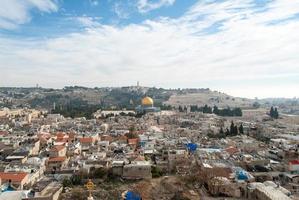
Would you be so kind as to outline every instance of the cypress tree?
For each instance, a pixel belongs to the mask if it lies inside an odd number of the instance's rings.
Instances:
[[[230,135],[230,132],[228,128],[226,128],[226,130],[225,135],[228,136]]]
[[[203,113],[208,113],[208,108],[207,103],[203,108]]]
[[[212,109],[209,105],[208,108],[207,113],[211,113],[209,114],[213,113],[212,110]]]
[[[275,108],[274,113],[274,118],[277,119],[278,119],[279,115],[278,110],[279,109]]]
[[[238,135],[238,127],[237,126],[238,125],[234,126],[234,131],[233,135]]]
[[[242,123],[239,127],[239,132],[240,134],[244,134],[244,131]]]
[[[184,106],[184,112],[187,112],[187,106]]]
[[[213,109],[213,113],[217,115],[219,114],[219,110],[217,106],[215,105]]]
[[[233,121],[231,121],[230,129],[229,133],[230,131],[230,135],[234,135],[235,129],[235,127]]]
[[[224,134],[223,128],[221,126],[220,131],[219,133],[221,134]]]
[[[270,113],[270,117],[276,119],[278,119],[279,115],[278,110],[275,106],[275,110],[273,107],[273,106],[271,106]]]
[[[274,110],[273,106],[271,106],[270,113],[270,117],[273,118],[274,118]]]
[[[183,112],[183,109],[181,105],[179,107],[179,112]]]

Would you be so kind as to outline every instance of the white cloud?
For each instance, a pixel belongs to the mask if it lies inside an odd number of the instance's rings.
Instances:
[[[1,0],[0,13],[0,29],[11,29],[16,28],[19,24],[23,24],[30,21],[31,17],[30,14],[30,10],[35,8],[36,9],[40,10],[42,12],[51,12],[59,10],[56,4],[53,0]]]
[[[159,0],[155,1],[145,0],[138,0],[137,7],[139,11],[139,12],[144,13],[149,12],[149,11],[157,9],[164,6],[170,6],[174,4],[175,0]]]
[[[118,17],[122,19],[126,19],[129,18],[130,13],[128,11],[125,6],[121,3],[120,2],[116,2],[115,4],[114,2],[113,9],[113,10]]]
[[[95,0],[89,0],[90,5],[94,6],[98,6],[99,5],[99,1]]]
[[[163,87],[207,87],[218,88],[235,95],[253,97],[263,94],[269,96],[299,96],[298,92],[293,88],[299,88],[299,56],[299,20],[291,20],[273,25],[266,25],[272,21],[291,17],[294,13],[299,12],[299,4],[289,0],[276,0],[269,3],[266,11],[262,12],[250,0],[230,0],[225,2],[215,3],[205,3],[201,2],[195,5],[183,16],[177,19],[162,18],[157,20],[148,20],[140,24],[132,24],[120,27],[112,25],[102,25],[92,26],[84,32],[70,34],[46,40],[23,40],[0,38],[0,66],[1,74],[0,85],[34,85],[38,83],[43,86],[54,87],[62,87],[66,85],[105,86],[117,86],[134,84],[138,79],[142,84]],[[215,30],[214,23],[219,23],[219,31]],[[84,18],[83,22],[87,24],[93,20]],[[257,89],[266,91],[257,93]]]
[[[82,16],[78,17],[74,17],[70,18],[73,19],[80,23],[82,25],[86,27],[95,27],[100,25],[100,23],[98,22],[100,18],[96,17]]]

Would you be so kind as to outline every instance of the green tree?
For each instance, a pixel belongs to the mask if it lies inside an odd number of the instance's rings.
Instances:
[[[183,109],[181,105],[180,104],[178,110],[179,108],[179,112],[183,112]]]
[[[238,126],[236,124],[234,127],[234,131],[233,135],[238,135]]]
[[[71,180],[72,185],[81,185],[82,181],[82,179],[81,175],[75,174],[73,175],[72,176],[70,180]]]
[[[136,127],[135,126],[131,126],[129,129],[129,133],[126,133],[125,136],[129,138],[128,139],[138,138],[138,134],[136,132]]]
[[[62,182],[63,187],[72,187],[72,185],[73,185],[71,180],[68,178],[64,178]]]
[[[217,115],[219,115],[219,110],[217,106],[215,105],[213,108],[213,113]]]
[[[160,168],[156,167],[157,166],[152,166],[151,170],[152,176],[153,178],[157,178],[163,176],[163,173]]]
[[[242,123],[239,127],[239,132],[240,134],[244,134],[244,129]]]
[[[271,106],[270,111],[270,117],[273,118],[274,118],[274,110],[273,106]]]
[[[224,134],[223,128],[221,127],[219,132],[220,134]]]
[[[279,115],[277,107],[273,108],[275,107],[271,106],[270,111],[270,117],[276,119],[278,119]]]
[[[203,113],[212,113],[212,108],[207,105],[206,104],[203,108]]]
[[[261,105],[257,102],[254,102],[253,105],[254,108],[259,108],[260,106]]]
[[[228,136],[230,135],[230,131],[227,127],[226,130],[225,135]]]
[[[224,132],[222,127],[221,126],[219,133],[219,138],[225,138],[226,136],[226,134]]]
[[[239,108],[234,108],[233,111],[233,115],[236,116],[242,116],[242,112],[241,108],[237,107]]]
[[[274,110],[274,118],[277,119],[278,119],[279,115],[278,110],[276,107]]]
[[[234,135],[235,133],[235,126],[232,120],[231,122],[229,134],[230,132],[230,135]]]
[[[103,178],[107,176],[108,172],[106,168],[96,168],[91,175],[92,175],[93,178]]]

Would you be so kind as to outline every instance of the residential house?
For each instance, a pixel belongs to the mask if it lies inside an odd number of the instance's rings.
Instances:
[[[51,148],[49,152],[49,156],[50,158],[55,157],[62,157],[66,156],[66,147],[64,146],[55,146]]]
[[[7,183],[5,184],[10,184],[14,187],[18,189],[22,190],[25,185],[28,184],[29,180],[29,176],[28,173],[20,172],[0,172],[0,177],[2,184]]]

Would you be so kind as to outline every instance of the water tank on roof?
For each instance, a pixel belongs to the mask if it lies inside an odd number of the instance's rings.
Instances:
[[[142,200],[142,199],[139,194],[136,194],[136,193],[132,191],[128,191],[125,196],[125,200]]]
[[[239,171],[237,176],[238,180],[248,180],[248,176],[246,172],[244,171]]]
[[[185,146],[187,146],[188,151],[192,152],[192,153],[196,151],[197,147],[197,144],[193,143],[189,143]]]

